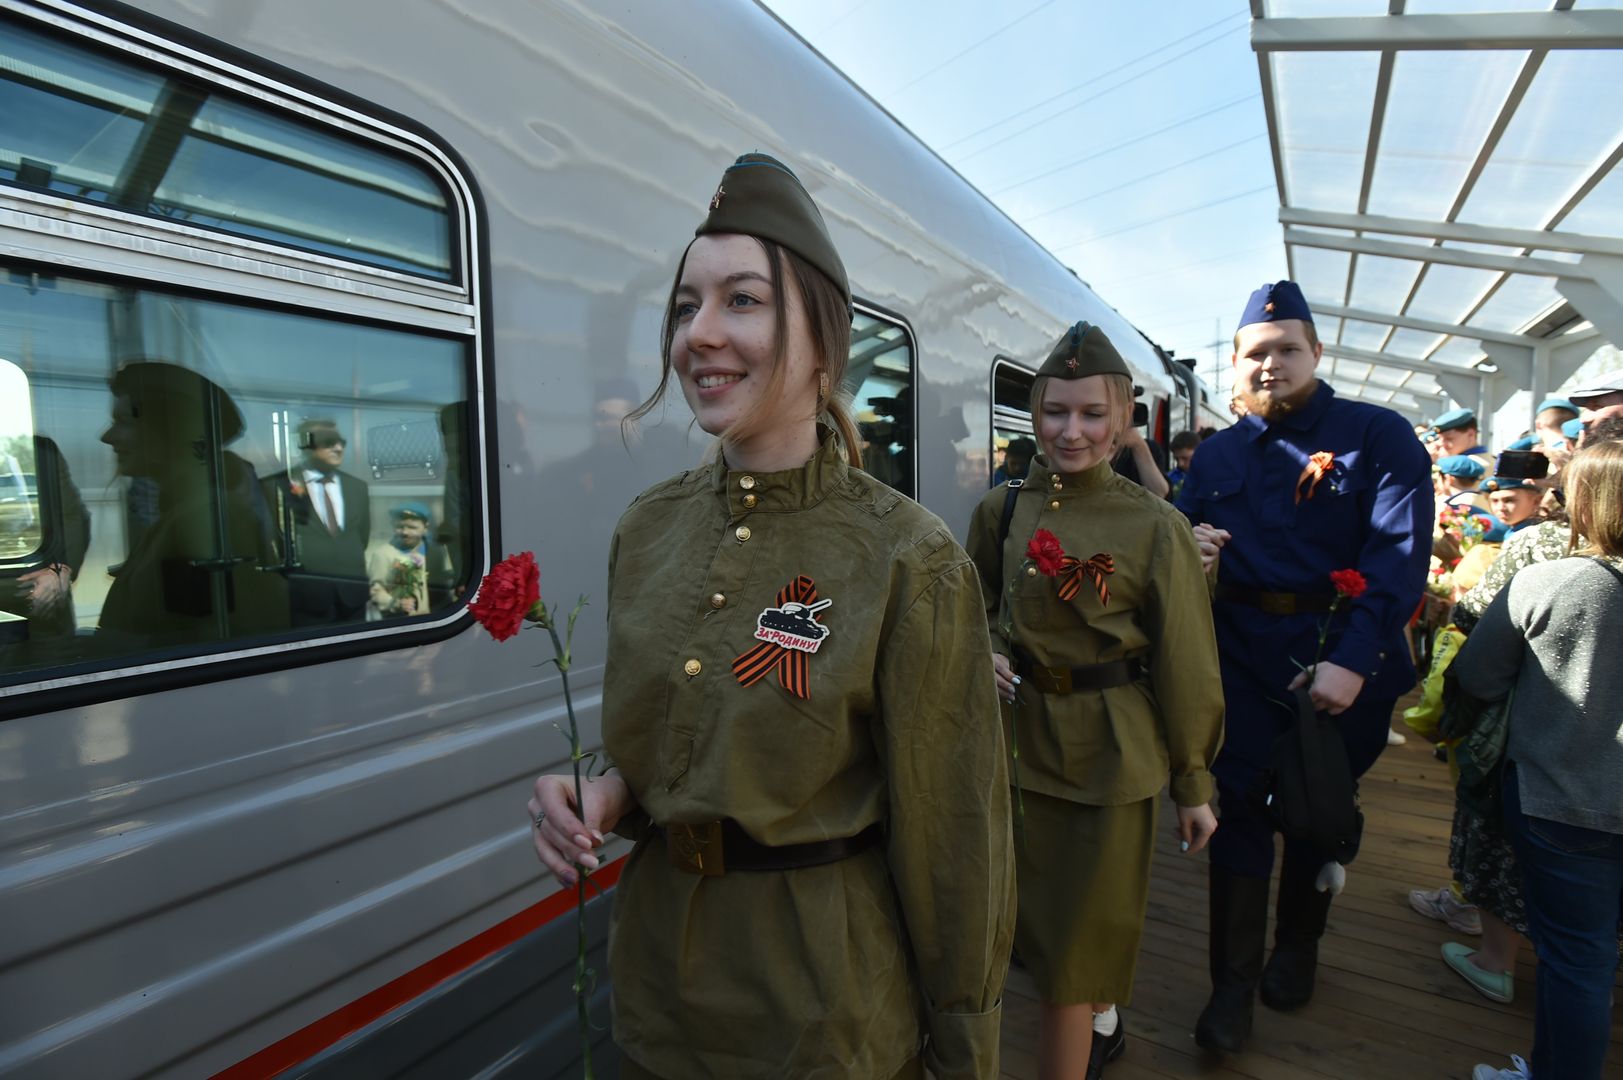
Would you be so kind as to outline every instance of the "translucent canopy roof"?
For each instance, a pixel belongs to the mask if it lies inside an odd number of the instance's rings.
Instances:
[[[1322,371],[1336,388],[1416,416],[1435,416],[1451,399],[1489,413],[1520,388],[1546,393],[1564,381],[1600,344],[1623,341],[1623,94],[1623,0],[1252,0],[1252,45],[1257,54],[1290,272],[1314,304],[1328,357]]]

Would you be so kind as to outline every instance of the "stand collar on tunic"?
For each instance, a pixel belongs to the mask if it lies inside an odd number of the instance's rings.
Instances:
[[[1038,454],[1032,460],[1025,478],[1025,485],[1045,490],[1052,488],[1056,480],[1060,481],[1064,490],[1089,490],[1104,485],[1113,474],[1110,459],[1106,458],[1093,466],[1079,473],[1071,474],[1058,473],[1051,469],[1044,454]]]
[[[710,487],[729,503],[730,516],[736,517],[751,513],[796,511],[814,506],[847,479],[849,468],[842,445],[828,426],[818,424],[820,447],[801,467],[773,472],[754,472],[729,468],[720,453],[712,467]]]
[[[1318,380],[1316,390],[1303,407],[1275,421],[1268,421],[1254,415],[1246,415],[1237,424],[1245,433],[1248,441],[1254,441],[1271,427],[1281,427],[1296,431],[1307,431],[1317,424],[1328,410],[1335,393],[1332,387],[1322,380]]]

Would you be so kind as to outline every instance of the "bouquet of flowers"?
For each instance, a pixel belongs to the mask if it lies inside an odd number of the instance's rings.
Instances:
[[[398,605],[399,601],[409,598],[418,598],[426,589],[426,568],[423,553],[415,552],[400,552],[390,569],[385,586],[391,599]]]

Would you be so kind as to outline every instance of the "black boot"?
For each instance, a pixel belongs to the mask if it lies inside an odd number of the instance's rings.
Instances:
[[[1238,1054],[1252,1027],[1253,997],[1261,973],[1266,931],[1267,903],[1270,884],[1267,878],[1242,877],[1214,864],[1209,869],[1209,950],[1213,992],[1197,1023],[1195,1039],[1202,1048]]]
[[[1262,975],[1260,994],[1265,1006],[1280,1011],[1289,1011],[1305,1005],[1312,998],[1316,971],[1318,943],[1325,930],[1331,901],[1330,893],[1316,890],[1315,882],[1322,863],[1312,857],[1292,859],[1288,853],[1282,865],[1276,912],[1275,948]]]

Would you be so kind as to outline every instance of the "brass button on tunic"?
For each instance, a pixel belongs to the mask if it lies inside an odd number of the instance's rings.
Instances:
[[[824,866],[699,877],[671,867],[662,843],[636,846],[617,889],[611,945],[615,1037],[629,1055],[667,1077],[891,1077],[921,1051],[938,1078],[996,1076],[1000,996],[1012,934],[1012,869],[1008,782],[979,583],[973,565],[934,515],[845,463],[833,439],[801,469],[744,477],[718,463],[655,486],[625,512],[611,546],[608,655],[602,710],[605,749],[640,802],[636,819],[666,826],[734,818],[757,843],[778,846],[853,836],[877,822],[887,827],[886,844]],[[826,632],[804,656],[804,698],[785,664],[744,685],[736,662],[781,632],[814,618]],[[814,583],[817,602],[833,601],[814,615],[782,607],[779,594],[803,577]],[[747,478],[761,499],[748,527],[736,526],[734,501]],[[672,675],[685,656],[704,656],[709,669],[701,680]]]

